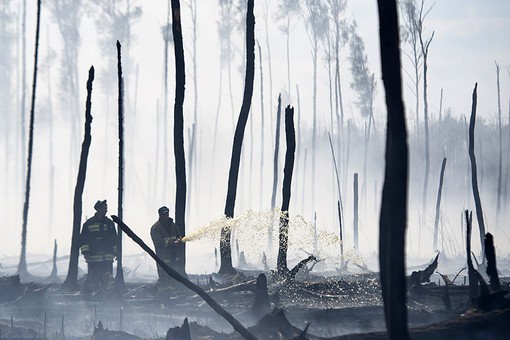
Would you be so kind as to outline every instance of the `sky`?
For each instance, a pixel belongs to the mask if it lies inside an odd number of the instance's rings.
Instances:
[[[473,85],[478,82],[478,115],[492,124],[497,121],[497,103],[495,61],[501,65],[500,81],[504,125],[508,124],[510,83],[510,40],[506,37],[510,29],[510,1],[439,0],[425,2],[426,6],[433,6],[425,22],[425,34],[435,33],[429,49],[428,87],[430,116],[438,116],[441,88],[444,94],[443,109],[456,117],[470,114]],[[150,244],[148,229],[157,218],[156,209],[165,204],[173,209],[174,199],[173,153],[171,147],[166,154],[158,145],[164,138],[157,133],[165,128],[161,114],[163,107],[163,42],[160,31],[166,20],[166,0],[132,2],[142,8],[142,15],[131,28],[134,36],[129,53],[134,62],[125,64],[124,71],[131,81],[126,89],[126,145],[128,157],[126,164],[125,221]],[[190,189],[193,196],[187,221],[189,230],[195,230],[222,216],[224,204],[234,122],[239,112],[243,94],[242,39],[238,33],[234,38],[236,49],[232,69],[232,101],[229,93],[226,68],[223,73],[222,102],[218,104],[220,67],[217,28],[219,9],[216,1],[200,0],[198,4],[197,72],[198,86],[198,161],[195,165],[195,186]],[[52,214],[48,202],[49,129],[46,119],[36,120],[34,168],[29,224],[28,253],[52,254],[54,238],[59,241],[59,253],[65,254],[69,252],[71,215],[79,149],[72,150],[69,113],[62,107],[59,86],[59,59],[62,55],[61,40],[55,20],[47,8],[43,8],[41,18],[40,65],[35,112],[48,106],[48,79],[53,84],[52,101],[55,113],[54,118],[56,199]],[[261,128],[259,56],[256,54],[256,75],[252,105],[253,137],[248,125],[245,140],[264,134],[264,184],[272,181],[273,118],[268,113],[276,111],[276,96],[283,92],[283,105],[298,105],[295,85],[299,86],[303,128],[312,128],[312,63],[309,40],[302,17],[295,21],[291,32],[290,43],[292,89],[289,97],[287,93],[286,41],[271,14],[268,23],[273,85],[272,101],[269,97],[269,68],[262,4],[270,4],[270,13],[275,13],[277,1],[255,1],[256,37],[262,47],[265,96],[265,125]],[[117,212],[116,96],[105,99],[106,88],[96,79],[106,69],[116,67],[115,41],[109,50],[98,47],[98,30],[92,17],[84,12],[80,30],[82,38],[79,59],[80,108],[84,111],[85,85],[88,70],[93,64],[97,71],[93,95],[93,138],[83,202],[83,218],[91,216],[96,199],[109,199],[111,213]],[[4,175],[7,188],[1,198],[0,213],[5,219],[0,255],[15,257],[19,254],[23,176],[19,169],[21,156],[2,148],[2,156],[8,159],[8,170]],[[345,17],[348,21],[357,20],[359,34],[364,40],[370,70],[376,74],[377,87],[375,116],[377,126],[383,126],[386,115],[379,60],[377,2],[372,0],[348,1]],[[262,181],[247,167],[242,169],[236,214],[241,215],[250,209],[269,209],[270,185],[262,185]],[[335,234],[334,200],[330,200],[333,176],[329,165],[325,166],[323,160],[331,156],[325,143],[318,159],[318,176],[325,179],[317,184],[317,198],[326,208],[318,213],[317,221],[321,230]],[[190,128],[193,120],[193,77],[191,73],[191,24],[188,5],[183,0],[181,4],[187,75],[186,97],[184,107],[186,129]],[[341,75],[346,119],[358,126],[365,124],[354,106],[355,94],[350,87],[349,49],[347,45],[341,49]],[[330,129],[326,67],[322,62],[318,67],[318,127],[323,131]],[[371,227],[363,235],[362,253],[372,254],[377,248],[377,204],[375,199],[373,210],[361,219]],[[408,116],[408,128],[414,124],[414,98],[408,73],[413,73],[407,57],[403,53],[404,100]],[[190,245],[189,254],[206,254],[207,262],[192,264],[193,271],[210,271],[215,241],[206,240]],[[27,74],[32,75],[35,10],[36,1],[28,1],[27,32]],[[311,223],[314,208],[300,202],[311,193],[309,184],[301,198],[291,203],[291,209]],[[216,149],[213,145],[213,130],[218,105],[220,112]],[[58,56],[50,68],[43,64],[49,48]],[[133,243],[126,243],[126,253],[141,253]],[[381,168],[371,170],[377,175],[376,186],[381,184]],[[173,85],[169,86],[170,109],[173,105]],[[162,174],[164,160],[168,163],[168,177]],[[242,162],[261,162],[245,155]],[[296,181],[307,175],[301,171],[296,174]],[[169,83],[173,84],[174,72],[170,69]],[[263,148],[254,143],[255,155]],[[68,168],[69,159],[77,165]],[[185,146],[190,140],[187,129]],[[408,46],[404,44],[401,49],[409,51]],[[116,91],[116,82],[110,90]]]

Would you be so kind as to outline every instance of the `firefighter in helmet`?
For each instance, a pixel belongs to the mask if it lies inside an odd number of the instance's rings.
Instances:
[[[176,265],[180,260],[178,257],[178,248],[181,243],[182,236],[177,226],[169,215],[169,209],[165,206],[158,209],[159,219],[154,224],[151,229],[151,236],[155,249],[157,255],[168,265],[174,269],[177,269]],[[172,282],[168,274],[158,265],[157,268],[159,280],[158,281],[158,288],[160,292],[167,290],[172,288],[171,282]]]
[[[83,225],[80,237],[80,249],[88,265],[88,271],[87,278],[84,284],[84,290],[87,291],[97,289],[107,274],[112,275],[113,271],[113,262],[117,255],[117,233],[113,221],[106,216],[107,210],[107,200],[98,200],[93,207],[96,211],[95,215],[88,219]]]

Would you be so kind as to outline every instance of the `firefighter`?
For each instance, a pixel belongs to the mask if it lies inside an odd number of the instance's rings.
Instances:
[[[169,209],[165,206],[158,209],[159,219],[154,224],[151,229],[151,236],[155,249],[157,255],[168,265],[174,269],[176,269],[176,265],[179,261],[178,254],[178,248],[181,243],[182,236],[177,226],[169,215]],[[159,279],[157,284],[159,292],[163,292],[173,288],[170,276],[158,265],[157,270]]]
[[[106,217],[107,209],[107,200],[98,200],[93,207],[96,211],[95,215],[87,220],[84,224],[80,235],[81,243],[80,249],[88,265],[88,271],[87,278],[84,284],[84,290],[88,291],[96,289],[100,287],[102,281],[106,275],[112,276],[113,270],[113,262],[117,255],[117,233],[112,220]]]

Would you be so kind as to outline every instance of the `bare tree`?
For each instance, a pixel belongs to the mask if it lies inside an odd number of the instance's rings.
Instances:
[[[485,227],[482,207],[480,197],[478,186],[478,180],[476,159],[474,149],[474,133],[476,118],[477,94],[477,82],[475,85],[472,96],[472,107],[469,126],[469,153],[471,168],[471,181],[474,199],[475,203],[476,211],[477,218],[480,231],[480,238],[482,253],[482,263],[485,263],[485,255],[484,243]]]
[[[496,225],[499,226],[499,222],[501,199],[502,175],[502,127],[501,112],[500,89],[500,65],[495,61],[497,80],[497,91],[498,113],[498,126],[499,134],[498,132],[499,142],[499,149],[498,172],[497,196],[496,212]]]
[[[38,67],[38,59],[40,26],[41,4],[41,0],[38,0],[37,5],[36,33],[35,38],[34,68],[33,73],[32,93],[30,114],[29,131],[27,165],[27,169],[25,187],[25,199],[23,211],[22,237],[21,242],[21,253],[17,271],[21,279],[26,279],[30,277],[30,275],[27,270],[26,257],[26,247],[28,214],[30,198],[30,188],[32,167],[34,131],[35,109],[36,91]]]
[[[317,133],[317,68],[320,43],[325,37],[328,30],[328,21],[322,18],[327,17],[328,10],[323,1],[324,0],[306,0],[305,2],[307,10],[306,22],[306,26],[309,39],[312,46],[313,76],[313,117],[312,140],[312,172],[311,177],[312,183],[311,204],[314,210],[315,208],[315,192],[316,188],[315,184],[316,168],[316,155]]]
[[[405,0],[400,2],[401,12],[403,23],[401,30],[402,39],[410,46],[410,53],[403,51],[403,52],[409,59],[412,65],[414,73],[411,77],[413,82],[414,88],[412,88],[415,98],[415,135],[418,139],[419,129],[419,108],[420,100],[419,85],[422,75],[420,69],[422,65],[422,60],[423,58],[419,42],[419,34],[417,30],[417,25],[419,14],[416,2],[416,0]]]
[[[442,162],[439,185],[436,204],[435,222],[434,225],[433,247],[433,251],[437,251],[437,243],[438,227],[440,211],[440,207],[442,194],[442,189],[444,180],[444,176],[447,159],[446,157],[445,157]]]
[[[124,95],[121,54],[121,45],[118,39],[116,44],[117,50],[117,59],[118,81],[118,208],[118,217],[123,220],[124,177],[125,179],[124,172]],[[117,260],[117,270],[115,279],[115,283],[119,291],[123,292],[126,290],[122,265],[122,229],[118,227]]]
[[[288,237],[289,209],[291,194],[291,188],[296,145],[294,123],[293,114],[294,116],[294,108],[288,105],[285,110],[285,128],[287,149],[285,159],[284,173],[282,193],[282,204],[279,231],[279,248],[277,260],[277,270],[280,275],[284,274],[288,272],[287,261]]]
[[[366,199],[366,194],[367,180],[366,176],[368,151],[372,126],[374,122],[373,107],[376,91],[375,73],[371,73],[368,67],[368,59],[365,50],[364,42],[357,32],[357,24],[355,20],[351,27],[351,33],[350,46],[351,50],[350,57],[352,78],[351,87],[357,93],[357,97],[355,104],[360,111],[362,117],[368,118],[368,126],[365,135],[363,171],[363,178],[361,194],[364,203]]]
[[[82,198],[86,176],[88,156],[92,137],[91,136],[91,125],[92,121],[91,108],[91,103],[92,87],[95,73],[93,65],[89,71],[87,86],[87,92],[85,116],[84,138],[82,144],[80,160],[78,170],[77,180],[74,194],[73,209],[72,240],[71,239],[70,257],[67,276],[62,286],[63,289],[70,290],[76,290],[78,287],[78,269],[80,238],[80,232],[82,212]]]
[[[280,0],[278,2],[277,11],[275,16],[275,20],[280,23],[279,28],[281,32],[285,34],[286,38],[286,46],[287,68],[287,90],[289,97],[289,102],[291,97],[291,74],[290,51],[290,33],[295,23],[299,18],[299,16],[301,9],[300,1],[292,0]]]
[[[431,6],[428,10],[424,12],[424,6],[425,0],[421,0],[421,4],[418,16],[418,20],[415,22],[416,30],[417,30],[420,43],[423,60],[423,87],[424,109],[424,120],[425,142],[425,168],[422,203],[422,216],[426,216],[427,212],[427,200],[428,184],[430,165],[430,148],[429,133],[428,110],[427,80],[427,74],[428,66],[427,62],[429,49],[430,44],[434,36],[434,32],[433,31],[429,38],[424,38],[424,31],[423,22],[433,6]]]
[[[183,40],[182,32],[180,4],[180,0],[171,0],[172,14],[172,28],[174,44],[176,81],[175,90],[174,115],[174,131],[173,129],[174,143],[175,169],[176,179],[175,212],[175,221],[181,235],[185,236],[186,232],[185,223],[186,201],[186,167],[184,145],[184,127],[183,106],[185,94],[185,66]],[[185,270],[186,260],[185,244],[178,245],[178,261],[176,262],[177,270],[181,275],[186,276]]]
[[[382,76],[384,87],[386,92],[387,122],[385,168],[384,181],[381,202],[379,248],[380,278],[387,330],[390,339],[409,339],[406,300],[405,241],[407,218],[408,173],[408,158],[407,131],[405,121],[405,113],[402,98],[401,63],[400,58],[397,8],[396,1],[378,0],[379,28]]]
[[[255,67],[255,40],[254,35],[255,25],[255,21],[253,9],[254,4],[254,0],[248,0],[246,20],[246,43],[247,53],[245,84],[243,100],[234,137],[229,175],[226,203],[224,213],[227,218],[232,218],[234,213],[240,162],[244,133],[250,110],[253,91],[253,87]],[[236,272],[232,265],[231,234],[230,228],[226,227],[221,230],[220,247],[220,256],[221,262],[219,272],[221,274],[231,274]]]

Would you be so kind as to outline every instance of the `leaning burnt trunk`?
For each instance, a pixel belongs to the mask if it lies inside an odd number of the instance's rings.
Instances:
[[[249,114],[253,92],[255,61],[255,40],[254,36],[255,22],[253,9],[254,5],[254,0],[248,0],[247,8],[246,27],[246,45],[247,51],[246,56],[247,60],[246,67],[245,84],[243,100],[234,137],[229,174],[226,203],[224,212],[227,218],[233,218],[234,213],[240,162],[243,138],[246,125]],[[232,265],[231,236],[231,231],[229,227],[224,227],[221,232],[220,245],[220,255],[221,263],[219,271],[220,274],[231,274],[236,272]]]
[[[174,148],[176,181],[175,212],[175,221],[181,235],[185,237],[186,184],[186,168],[184,146],[184,128],[183,107],[185,92],[185,65],[182,32],[180,10],[180,0],[171,0],[172,14],[172,29],[174,40],[175,66],[176,68],[176,81],[174,111]],[[185,244],[181,242],[178,246],[178,259],[176,262],[176,269],[180,274],[185,276]]]
[[[291,193],[291,186],[293,171],[295,155],[296,144],[294,122],[293,118],[294,114],[294,108],[288,105],[285,111],[285,123],[286,141],[287,147],[285,160],[283,184],[282,195],[282,204],[279,229],[279,244],[277,262],[277,268],[279,275],[288,272],[287,261],[288,239],[289,208]]]
[[[124,96],[121,56],[121,45],[118,40],[116,44],[117,48],[117,57],[118,79],[118,136],[119,140],[118,149],[119,154],[118,159],[118,215],[120,219],[123,219],[123,202],[124,180],[124,103],[123,94]],[[117,268],[115,280],[115,283],[119,291],[125,291],[125,285],[122,264],[122,229],[118,227],[117,258]]]
[[[30,186],[32,166],[33,149],[35,108],[36,89],[37,79],[38,52],[39,40],[40,24],[41,0],[38,0],[37,5],[37,19],[35,43],[34,65],[32,89],[31,108],[30,114],[29,133],[28,146],[27,169],[25,188],[25,199],[23,211],[22,238],[20,259],[17,271],[21,278],[24,279],[31,277],[27,271],[26,256],[27,222],[30,197]]]
[[[448,158],[444,158],[442,162],[441,170],[440,175],[440,179],[437,197],[436,205],[435,218],[433,242],[433,251],[437,250],[437,245],[438,227],[440,211],[440,207],[442,194],[442,190],[444,178],[444,175],[447,159]]]
[[[484,243],[485,227],[483,214],[479,191],[478,187],[477,172],[477,168],[475,155],[474,150],[474,133],[476,118],[477,94],[477,82],[475,85],[472,96],[472,107],[469,128],[469,153],[471,168],[471,181],[476,211],[477,218],[480,231],[480,238],[482,253],[482,263],[485,263],[485,252]]]
[[[405,240],[407,216],[408,174],[408,155],[407,134],[402,96],[401,73],[397,8],[396,1],[378,0],[378,8],[380,28],[379,33],[380,37],[382,77],[386,93],[387,119],[386,151],[385,160],[385,173],[381,204],[379,250],[380,276],[386,323],[387,328],[390,339],[409,339],[407,320],[405,263]]]
[[[72,237],[70,253],[70,258],[67,276],[62,286],[65,290],[76,290],[78,287],[78,267],[80,240],[80,229],[82,213],[82,198],[86,176],[87,164],[88,156],[91,143],[91,125],[92,121],[91,108],[91,104],[92,86],[94,78],[94,67],[92,66],[89,71],[87,86],[87,92],[85,116],[85,128],[84,139],[82,145],[80,160],[77,179],[74,196],[73,211],[73,222]]]

